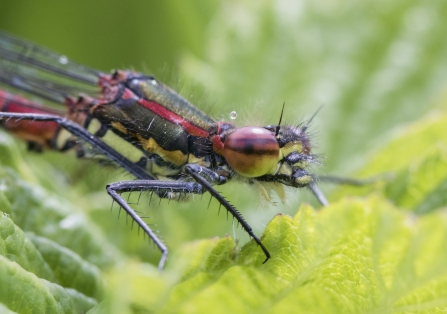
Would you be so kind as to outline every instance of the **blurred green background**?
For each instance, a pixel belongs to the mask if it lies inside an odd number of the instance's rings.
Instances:
[[[41,1],[10,1],[0,0],[0,28],[67,55],[74,60],[106,71],[119,67],[147,68],[159,76],[166,69],[171,72],[177,68],[179,56],[187,50],[203,58],[206,29],[218,3],[173,1],[164,2],[134,1],[126,3],[119,1]]]
[[[154,74],[218,119],[227,119],[232,109],[238,112],[237,124],[275,124],[278,120],[282,102],[286,103],[286,123],[296,124],[310,117],[320,106],[325,105],[311,125],[315,152],[323,155],[324,165],[316,168],[317,172],[348,176],[363,165],[398,128],[434,110],[444,110],[447,78],[446,2],[441,0],[417,3],[402,0],[356,1],[189,1],[35,1],[0,0],[0,28],[65,54],[75,61],[106,71],[116,68],[132,68]],[[74,160],[60,160],[59,154],[48,154],[44,157],[23,153],[23,158],[37,173],[41,184],[60,194],[60,190],[72,190],[66,197],[76,201],[105,229],[111,242],[128,251],[156,260],[157,253],[147,249],[142,239],[127,229],[123,218],[119,222],[106,210],[111,203],[103,189],[104,183],[123,178],[122,173],[102,170],[97,166]],[[230,223],[217,216],[215,203],[207,210],[208,196],[189,203],[174,205],[165,201],[149,210],[150,222],[156,224],[170,246],[175,249],[182,241],[233,233]],[[255,188],[236,183],[219,189],[241,210],[258,234],[263,231],[264,225],[277,212],[295,213],[299,201],[311,198],[308,192],[288,190],[286,204],[275,198],[275,207],[261,200]],[[56,167],[54,177],[49,179],[47,167]],[[248,238],[238,231],[237,235],[244,244]]]

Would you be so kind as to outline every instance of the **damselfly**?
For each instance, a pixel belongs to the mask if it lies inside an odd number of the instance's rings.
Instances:
[[[80,157],[89,155],[87,145],[134,176],[136,180],[111,183],[106,188],[108,193],[145,232],[163,254],[158,266],[163,269],[168,253],[167,247],[120,194],[124,192],[137,191],[149,191],[156,194],[161,198],[179,198],[186,195],[209,193],[229,212],[262,249],[266,257],[265,262],[270,258],[269,252],[242,216],[213,186],[228,183],[232,179],[261,183],[272,182],[296,188],[307,188],[315,195],[322,205],[326,205],[327,201],[316,185],[316,177],[309,170],[311,164],[318,164],[317,158],[311,151],[312,147],[307,131],[309,121],[297,126],[281,125],[281,118],[278,124],[261,127],[251,126],[236,128],[232,123],[218,121],[208,116],[171,89],[153,77],[131,71],[114,71],[111,75],[79,65],[56,53],[4,33],[0,33],[0,81],[5,85],[59,104],[65,104],[68,111],[64,112],[39,105],[22,97],[0,90],[0,117],[3,127],[27,141],[30,148],[35,150],[50,149],[62,151],[75,149]],[[102,138],[109,130],[132,145],[140,154],[139,160],[132,160],[104,142]],[[99,128],[91,132],[92,121],[99,121]],[[62,130],[66,130],[72,135],[61,139]]]

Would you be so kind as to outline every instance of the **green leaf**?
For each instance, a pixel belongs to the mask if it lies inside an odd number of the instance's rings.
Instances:
[[[110,265],[113,261],[112,256],[117,259],[119,254],[107,241],[97,228],[91,223],[86,215],[78,208],[71,205],[68,200],[61,199],[52,193],[37,186],[34,186],[19,179],[15,173],[9,169],[3,170],[0,169],[0,175],[4,189],[0,193],[3,202],[1,210],[6,213],[25,231],[30,231],[35,233],[57,241],[80,255],[88,257],[90,262],[100,265]]]
[[[1,214],[0,219],[1,240],[0,271],[0,303],[9,308],[21,313],[73,313],[85,312],[97,303],[94,299],[87,296],[73,289],[64,287],[55,283],[58,282],[51,270],[50,265],[46,264],[39,252],[29,240],[25,238],[24,233],[9,219],[8,215]],[[58,266],[63,268],[63,264]]]
[[[102,299],[102,275],[97,267],[86,261],[85,261],[78,255],[72,251],[46,238],[36,236],[32,233],[28,233],[26,238],[30,239],[36,248],[45,260],[48,265],[52,270],[57,279],[54,281],[65,287],[70,287],[88,296],[98,299]]]
[[[271,259],[263,265],[264,255],[253,241],[244,246],[233,263],[221,268],[210,267],[209,259],[231,258],[234,254],[229,239],[201,241],[187,247],[175,260],[175,265],[184,265],[183,272],[174,267],[161,274],[157,273],[148,276],[147,270],[129,266],[124,277],[122,268],[111,275],[121,280],[114,281],[111,291],[121,291],[124,286],[137,294],[114,295],[109,310],[120,314],[136,307],[151,312],[174,313],[205,313],[212,309],[213,313],[286,313],[290,311],[312,313],[324,312],[341,313],[375,312],[379,313],[422,310],[431,311],[447,308],[446,270],[447,254],[444,249],[447,236],[447,220],[444,213],[439,212],[418,218],[398,210],[382,198],[373,197],[366,199],[345,199],[317,213],[310,206],[303,206],[294,218],[279,214],[268,225],[262,239],[272,255]],[[161,278],[172,287],[153,288],[154,281]],[[153,298],[155,293],[158,303],[138,297],[145,292]],[[198,264],[196,259],[199,255],[204,262]],[[141,278],[145,280],[136,282],[133,278]]]
[[[102,234],[83,213],[69,202],[40,187],[21,180],[13,170],[8,168],[0,168],[0,264],[0,303],[10,310],[22,313],[74,313],[85,312],[98,303],[103,297],[103,276],[97,266],[110,265],[122,259],[120,253],[107,242]],[[18,160],[18,165],[23,161]]]

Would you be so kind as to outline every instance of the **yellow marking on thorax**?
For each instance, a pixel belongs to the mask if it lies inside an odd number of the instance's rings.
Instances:
[[[164,160],[169,162],[177,166],[184,165],[188,160],[187,155],[183,154],[180,150],[170,151],[164,149],[159,145],[157,143],[153,138],[146,139],[141,136],[137,134],[137,137],[141,143],[143,148],[150,153],[156,154]]]
[[[293,152],[302,153],[303,151],[303,146],[301,142],[299,141],[295,142],[292,142],[288,143],[282,148],[281,149],[281,156],[287,156],[291,153]]]
[[[286,163],[282,163],[277,172],[275,173],[280,174],[281,174],[289,176],[293,175],[292,174],[292,168]]]
[[[173,164],[177,166],[181,166],[188,163],[197,164],[207,167],[209,163],[205,161],[205,157],[199,158],[191,154],[187,155],[183,154],[180,150],[170,151],[164,149],[152,138],[147,139],[138,134],[131,132],[127,129],[119,122],[111,122],[111,126],[116,129],[122,133],[134,136],[139,140],[143,147],[147,152],[159,155],[162,159]],[[152,174],[165,173],[172,174],[164,168],[160,168],[157,166],[158,169],[152,169]],[[177,170],[173,170],[172,175],[179,171]]]
[[[197,164],[205,167],[209,167],[210,166],[210,162],[206,162],[204,157],[199,158],[192,154],[189,154],[187,163],[190,164]]]
[[[124,134],[128,134],[128,130],[119,122],[111,122],[111,126],[119,131]]]

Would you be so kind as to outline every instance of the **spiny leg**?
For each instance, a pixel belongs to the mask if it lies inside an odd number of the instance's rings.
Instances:
[[[139,179],[148,179],[143,182],[153,182],[151,176],[143,171],[143,169],[126,158],[79,125],[63,117],[45,114],[13,113],[8,113],[0,112],[0,119],[32,120],[35,121],[53,121],[57,123],[72,134],[90,144],[102,153]],[[132,220],[136,222],[155,243],[159,247],[163,254],[161,261],[160,259],[159,267],[163,267],[168,252],[166,247],[158,238],[151,229],[147,226],[139,215],[133,210],[130,207],[122,197],[113,190],[113,185],[107,187],[107,191],[118,204],[131,216]]]
[[[338,185],[359,186],[364,186],[372,184],[380,180],[389,180],[391,176],[388,174],[376,176],[364,179],[356,179],[347,177],[343,177],[328,175],[320,175],[317,179],[321,182],[329,183]],[[318,200],[323,206],[327,206],[329,204],[321,190],[313,183],[308,186],[308,187]]]
[[[102,141],[78,124],[66,118],[58,116],[46,114],[16,113],[0,112],[0,119],[32,120],[35,121],[52,121],[58,123],[63,128],[75,136],[92,145],[96,149],[133,175],[138,179],[144,179],[150,180],[154,179],[139,166],[128,159],[108,145]]]
[[[132,181],[125,181],[109,184],[106,188],[108,193],[112,198],[116,202],[121,206],[132,219],[148,236],[162,253],[158,266],[160,270],[164,267],[168,254],[168,248],[156,234],[130,206],[120,194],[124,192],[141,191],[150,191],[162,195],[167,192],[180,193],[186,193],[203,194],[205,191],[200,184],[193,182],[169,181],[147,180],[136,180]]]
[[[58,116],[44,114],[14,113],[8,113],[0,112],[0,118],[24,120],[43,121],[54,121],[69,132],[90,144],[113,161],[136,177],[140,181],[128,181],[120,182],[107,186],[107,191],[112,197],[132,218],[146,233],[152,239],[162,252],[163,256],[159,263],[159,268],[163,268],[167,255],[167,248],[137,214],[118,193],[135,189],[136,191],[141,190],[155,191],[158,195],[161,190],[166,189],[166,192],[177,192],[201,194],[207,191],[222,204],[242,226],[246,232],[250,235],[261,248],[266,256],[264,263],[270,258],[270,254],[260,240],[254,233],[252,229],[239,212],[212,187],[212,184],[222,184],[226,182],[227,178],[220,176],[212,170],[193,164],[185,166],[185,171],[200,184],[188,182],[164,181],[156,181],[139,166],[129,160],[76,123],[66,118]],[[137,186],[143,182],[143,186]]]
[[[195,180],[217,200],[237,221],[243,228],[254,240],[261,248],[265,254],[266,258],[263,263],[267,262],[270,258],[270,253],[260,240],[254,233],[250,226],[245,220],[241,214],[237,211],[235,207],[228,202],[221,194],[214,189],[210,182],[210,181],[217,184],[221,184],[226,182],[226,178],[220,176],[211,170],[196,164],[185,165],[185,172],[191,176]]]
[[[308,185],[308,188],[314,195],[321,204],[323,206],[328,206],[329,204],[326,198],[321,190],[313,183],[312,183]]]
[[[382,175],[378,175],[363,179],[357,179],[353,178],[336,176],[328,175],[321,175],[318,177],[319,181],[323,182],[328,183],[339,185],[360,186],[364,186],[372,184],[381,180],[387,181],[393,179],[393,176],[390,174],[380,174]]]

